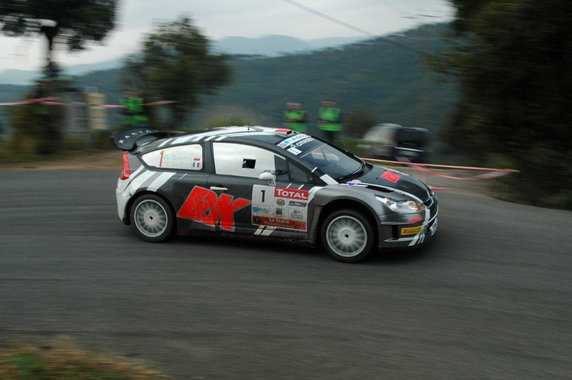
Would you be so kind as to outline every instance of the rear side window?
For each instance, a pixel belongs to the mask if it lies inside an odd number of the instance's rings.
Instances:
[[[421,148],[429,143],[430,136],[428,132],[423,130],[409,129],[405,128],[398,131],[397,138],[399,145],[408,147],[417,148]]]
[[[149,166],[159,168],[168,169],[191,170],[197,171],[202,170],[204,165],[203,160],[203,149],[201,145],[197,144],[193,144],[191,145],[187,145],[171,147],[147,153],[142,156],[142,160]]]
[[[215,168],[216,174],[221,175],[227,175],[256,178],[265,171],[275,172],[277,168],[276,156],[273,152],[257,147],[247,145],[232,143],[214,143],[213,148]]]

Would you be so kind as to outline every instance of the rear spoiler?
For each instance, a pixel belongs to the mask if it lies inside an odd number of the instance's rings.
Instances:
[[[137,147],[155,140],[183,134],[183,132],[171,131],[162,131],[155,129],[138,127],[140,128],[133,128],[123,131],[117,133],[113,139],[114,142],[118,149],[125,151],[131,151]],[[154,137],[154,139],[144,139],[145,141],[141,140],[145,137]]]

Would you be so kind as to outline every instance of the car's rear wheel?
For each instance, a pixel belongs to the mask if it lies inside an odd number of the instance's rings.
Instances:
[[[165,240],[171,236],[174,230],[175,221],[173,211],[166,201],[160,197],[152,194],[147,194],[138,198],[131,207],[131,221],[137,235],[145,241],[154,242],[160,242]]]
[[[342,209],[329,214],[325,219],[322,225],[321,234],[322,242],[326,251],[338,261],[347,262],[358,262],[367,256],[373,249],[375,242],[375,235],[370,221],[360,213],[349,209]]]

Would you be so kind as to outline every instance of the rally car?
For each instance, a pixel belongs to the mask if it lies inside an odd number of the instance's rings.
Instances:
[[[116,190],[118,216],[124,224],[132,225],[136,234],[145,241],[160,242],[177,232],[203,231],[217,234],[230,233],[242,236],[279,238],[304,241],[323,246],[330,255],[341,262],[358,262],[375,249],[419,246],[435,234],[438,226],[438,200],[433,191],[425,184],[413,176],[388,168],[369,164],[352,154],[310,135],[289,130],[255,126],[251,127],[224,127],[201,132],[181,135],[144,128],[135,128],[117,134],[113,140],[123,152],[123,167]]]

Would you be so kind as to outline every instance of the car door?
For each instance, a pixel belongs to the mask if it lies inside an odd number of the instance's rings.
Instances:
[[[269,235],[278,228],[300,234],[306,233],[307,227],[307,202],[311,178],[311,174],[300,175],[301,168],[297,167],[297,176],[294,182],[290,175],[290,165],[287,159],[272,151],[265,148],[245,144],[222,142],[213,142],[214,172],[209,178],[209,190],[218,194],[220,206],[217,211],[221,230],[258,235]],[[260,180],[260,175],[265,172],[271,172],[275,177],[275,182]]]

